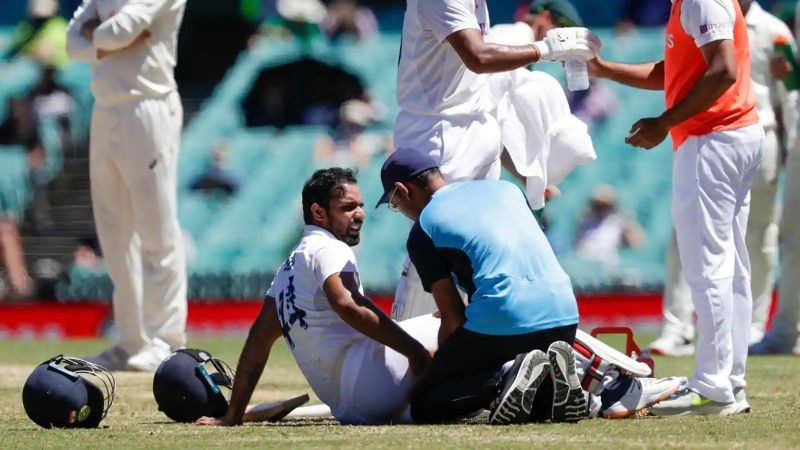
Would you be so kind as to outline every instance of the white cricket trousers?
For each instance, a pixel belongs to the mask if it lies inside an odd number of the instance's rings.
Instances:
[[[778,308],[774,317],[772,327],[765,339],[788,351],[800,354],[800,148],[796,147],[789,149],[786,162],[786,176],[783,197],[783,207],[780,225],[780,242],[779,246],[781,267],[781,275],[779,283],[779,297]]]
[[[412,375],[409,370],[408,360],[405,356],[374,340],[366,338],[351,345],[344,360],[341,377],[342,381],[339,404],[331,410],[335,418],[343,424],[368,424],[411,423],[408,399],[408,395],[413,383]],[[434,352],[438,347],[438,332],[441,320],[430,314],[399,322],[400,327],[430,351]]]
[[[751,288],[753,296],[750,343],[760,341],[765,332],[774,287],[778,248],[778,224],[780,209],[777,199],[778,178],[780,163],[780,148],[777,134],[774,129],[769,129],[764,131],[766,138],[763,158],[751,187],[750,209],[745,242],[751,265]],[[673,235],[667,249],[666,264],[667,270],[664,291],[663,311],[664,317],[662,336],[676,337],[690,341],[694,339],[693,308],[690,289],[682,275],[675,236]]]
[[[746,386],[745,373],[752,309],[752,296],[750,282],[750,264],[745,243],[749,205],[749,191],[764,153],[765,134],[760,124],[690,138],[679,147],[673,159],[673,186],[672,213],[683,272],[691,291],[697,318],[696,370],[689,385],[710,400],[729,403],[734,401],[733,389]]]
[[[95,223],[104,258],[114,287],[113,300],[114,321],[119,334],[120,346],[130,354],[134,354],[147,345],[160,340],[174,349],[186,346],[187,284],[184,251],[176,209],[177,164],[183,113],[178,92],[162,99],[145,99],[116,106],[95,106],[92,114],[90,148],[90,180]]]

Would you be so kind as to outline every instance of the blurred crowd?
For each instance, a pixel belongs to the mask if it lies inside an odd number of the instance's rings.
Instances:
[[[73,118],[79,106],[75,95],[59,78],[60,71],[69,64],[66,53],[66,27],[76,1],[29,0],[25,16],[14,28],[6,45],[0,48],[0,74],[20,60],[32,61],[39,66],[38,77],[22,95],[0,97],[0,152],[23,148],[26,156],[27,183],[30,193],[25,212],[20,214],[0,204],[0,297],[37,297],[35,278],[57,278],[75,269],[99,273],[104,271],[101,251],[95,237],[87,233],[77,233],[70,242],[74,248],[69,261],[35,263],[25,257],[23,236],[50,236],[55,226],[50,202],[56,182],[42,128],[45,123],[55,126],[59,151],[69,157],[86,158],[86,143],[75,139]],[[387,130],[392,120],[385,106],[350,74],[319,61],[305,60],[264,71],[242,104],[242,111],[248,126],[273,126],[314,125],[326,130],[314,145],[315,165],[319,167],[335,165],[365,168],[380,155],[393,150],[391,135]],[[291,40],[310,45],[320,37],[332,43],[356,43],[374,38],[382,32],[381,11],[393,8],[403,10],[404,0],[240,0],[242,9],[251,11],[260,25],[247,42],[251,49],[276,39]],[[619,252],[626,247],[635,250],[645,246],[646,235],[636,219],[636,211],[624,211],[618,204],[614,188],[599,184],[588,201],[568,250],[611,270],[619,264]],[[221,199],[238,195],[242,182],[230,167],[232,149],[226,140],[209,142],[206,168],[186,182],[189,190]],[[620,100],[607,85],[593,82],[588,90],[569,94],[570,106],[575,115],[592,127],[602,125],[620,106]],[[639,27],[662,27],[668,18],[670,2],[663,0],[627,0],[615,25],[619,34],[635,33]],[[795,1],[773,0],[759,3],[793,26]],[[529,1],[504,2],[519,7],[515,15],[520,18],[527,10]]]

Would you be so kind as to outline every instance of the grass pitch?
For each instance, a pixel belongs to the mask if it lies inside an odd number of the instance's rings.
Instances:
[[[152,374],[118,373],[116,401],[102,428],[95,430],[47,430],[39,428],[26,417],[21,402],[21,390],[27,376],[36,364],[59,353],[75,356],[91,354],[105,348],[109,342],[97,341],[62,342],[5,341],[0,346],[0,448],[246,448],[325,448],[336,447],[373,449],[390,448],[556,448],[561,449],[612,448],[744,448],[800,449],[800,430],[797,414],[800,409],[800,357],[755,357],[750,359],[748,395],[754,411],[750,414],[731,417],[640,418],[612,421],[596,419],[573,424],[537,424],[497,427],[480,424],[465,424],[438,426],[379,426],[363,427],[341,426],[330,420],[313,420],[249,425],[228,429],[199,427],[173,423],[158,411],[152,396]],[[256,402],[276,400],[311,392],[287,350],[281,347],[274,352],[254,398]],[[226,338],[222,339],[194,339],[189,346],[205,349],[235,366],[243,339]],[[655,361],[658,376],[689,375],[693,365],[692,358],[660,358]]]

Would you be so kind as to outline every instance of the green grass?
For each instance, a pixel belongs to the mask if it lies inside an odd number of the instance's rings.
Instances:
[[[58,343],[23,341],[9,341],[0,343],[0,448],[207,448],[211,447],[306,448],[339,447],[372,449],[381,448],[553,448],[563,449],[610,448],[800,448],[800,430],[796,413],[800,408],[800,395],[796,386],[800,383],[800,359],[789,357],[752,357],[749,364],[749,398],[754,410],[751,414],[732,417],[639,418],[615,421],[601,420],[585,420],[577,424],[535,425],[496,427],[480,424],[465,424],[438,426],[389,426],[361,427],[341,426],[330,420],[296,421],[277,424],[254,424],[230,429],[204,428],[172,423],[158,411],[151,393],[152,375],[129,373],[117,373],[117,397],[114,405],[101,430],[43,430],[29,421],[21,406],[21,387],[34,365],[58,353],[79,356],[102,350],[109,343],[102,341],[73,341]],[[276,400],[310,391],[287,350],[281,347],[273,356],[254,397],[254,402]],[[234,365],[242,344],[242,339],[196,339],[189,345],[205,349]],[[655,361],[658,376],[689,375],[693,365],[691,358],[660,358]]]

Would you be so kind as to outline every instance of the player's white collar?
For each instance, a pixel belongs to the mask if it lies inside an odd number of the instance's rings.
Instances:
[[[303,236],[318,235],[322,235],[328,237],[332,239],[337,239],[331,232],[324,228],[318,226],[312,225],[304,225]]]

